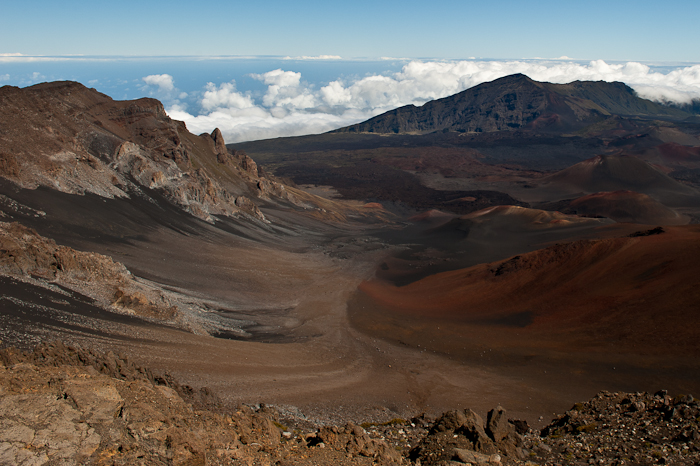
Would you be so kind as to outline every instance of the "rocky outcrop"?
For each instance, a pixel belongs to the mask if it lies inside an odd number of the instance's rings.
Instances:
[[[315,436],[309,438],[308,440],[311,445],[321,445],[328,446],[335,449],[346,452],[349,457],[359,456],[378,459],[378,464],[391,465],[403,464],[403,457],[394,449],[393,449],[385,442],[371,438],[363,428],[352,423],[348,423],[344,427],[328,426],[321,428]]]
[[[476,464],[501,464],[502,458],[517,460],[523,459],[526,455],[522,449],[523,443],[521,435],[517,432],[514,424],[507,419],[505,410],[500,406],[488,413],[488,418],[486,425],[481,417],[471,410],[453,411],[445,413],[435,422],[421,442],[410,451],[410,458],[422,465],[440,465],[453,463]]]
[[[20,224],[0,222],[0,275],[15,277],[44,287],[57,283],[92,298],[103,307],[111,311],[165,320],[173,320],[178,313],[178,308],[158,289],[137,281],[123,264],[114,261],[109,257],[100,254],[78,251],[72,248],[56,244],[56,242],[39,235],[34,231]]]
[[[199,464],[208,455],[230,462],[241,444],[237,434],[226,417],[207,411],[197,411],[181,395],[183,387],[176,386],[179,390],[158,382],[162,379],[133,366],[127,360],[110,355],[100,356],[93,353],[57,345],[40,348],[39,352],[24,358],[3,352],[0,356],[5,364],[0,370],[0,411],[3,420],[0,424],[0,464]],[[66,359],[78,360],[68,366]]]
[[[127,288],[127,290],[117,287],[113,297],[113,307],[141,316],[168,320],[172,319],[177,315],[178,311],[177,307],[168,303],[164,300],[161,294],[159,302],[154,302],[146,296],[144,292],[136,290],[131,291]]]
[[[216,127],[210,135],[210,136],[214,143],[214,151],[217,156],[217,161],[220,163],[227,163],[231,161],[230,155],[225,145],[225,142],[221,131]]]
[[[236,206],[249,212],[255,217],[264,222],[269,223],[263,214],[255,204],[255,203],[248,198],[244,196],[239,196],[234,201]]]
[[[209,222],[215,222],[217,216],[263,220],[259,207],[260,202],[302,204],[279,183],[265,178],[259,171],[256,163],[243,151],[228,151],[219,128],[198,137],[191,134],[182,122],[170,120],[161,103],[153,99],[140,99],[133,101],[117,101],[77,83],[43,83],[23,89],[6,86],[0,89],[0,117],[3,122],[3,138],[0,142],[0,175],[28,189],[43,186],[73,194],[92,193],[109,198],[138,196],[150,198],[149,190],[158,190],[169,201],[193,215]],[[256,200],[241,206],[234,201],[241,196]]]
[[[227,149],[223,136],[220,130],[217,128],[208,136],[214,143],[214,151],[217,157],[217,162],[226,165],[239,168],[248,175],[258,179],[261,175],[258,170],[257,164],[242,150],[231,150]],[[199,136],[202,137],[207,137],[206,133]]]
[[[241,151],[233,151],[233,156],[237,159],[240,166],[243,170],[249,174],[254,177],[259,177],[259,171],[257,165],[245,152]]]
[[[17,223],[10,223],[0,222],[0,267],[5,274],[16,276],[35,276],[47,279],[54,279],[102,281],[121,282],[129,279],[129,272],[122,264],[114,262],[111,258],[97,254],[81,252],[68,247],[58,245],[53,241],[40,236],[34,231]]]
[[[284,184],[265,178],[260,178],[256,185],[258,189],[258,197],[265,199],[272,199],[276,198],[288,201],[290,203],[306,209],[313,207],[308,203],[303,201],[291,191],[286,188]]]

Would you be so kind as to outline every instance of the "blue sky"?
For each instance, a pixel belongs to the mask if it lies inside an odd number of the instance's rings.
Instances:
[[[473,57],[503,59],[568,57],[579,59],[700,62],[700,0],[668,0],[664,2],[600,0],[577,2],[540,0],[526,1],[374,1],[334,2],[313,0],[285,1],[133,1],[108,2],[75,0],[61,1],[26,0],[22,2],[4,2],[0,19],[0,53],[21,53],[27,55],[257,55],[293,56],[336,55],[346,58],[365,57],[437,58],[462,59]]]

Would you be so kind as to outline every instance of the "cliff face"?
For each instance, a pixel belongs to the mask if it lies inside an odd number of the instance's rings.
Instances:
[[[575,82],[567,84],[556,84],[537,82],[520,73],[478,85],[455,95],[429,102],[420,107],[409,105],[388,112],[361,123],[337,130],[337,132],[398,133],[424,133],[436,131],[480,132],[509,131],[523,128],[544,131],[569,131],[579,129],[614,115],[652,115],[683,118],[691,115],[678,109],[663,106],[637,97],[632,89],[622,83],[592,82]]]
[[[24,89],[7,86],[0,88],[0,118],[3,122],[0,150],[0,175],[26,188],[46,187],[73,194],[94,193],[108,198],[138,196],[148,197],[148,189],[160,190],[168,200],[199,218],[212,222],[215,216],[244,216],[263,221],[267,220],[252,199],[263,198],[288,204],[305,205],[278,183],[260,176],[255,163],[243,152],[227,151],[220,130],[196,136],[188,132],[184,123],[169,119],[160,101],[146,98],[130,101],[116,101],[94,90],[73,82],[43,83]]]

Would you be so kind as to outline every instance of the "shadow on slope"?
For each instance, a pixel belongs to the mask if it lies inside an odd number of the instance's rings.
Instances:
[[[436,211],[431,211],[412,217],[408,226],[399,233],[389,231],[376,234],[394,244],[404,245],[404,249],[387,258],[376,273],[377,277],[402,285],[439,272],[458,269],[505,258],[538,249],[557,242],[619,234],[618,229],[611,220],[602,218],[584,218],[559,213],[513,206],[497,206],[488,208],[459,217]],[[635,227],[623,226],[624,231]]]

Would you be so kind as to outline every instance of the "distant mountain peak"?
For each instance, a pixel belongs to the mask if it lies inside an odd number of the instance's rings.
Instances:
[[[637,117],[687,118],[690,114],[682,110],[639,98],[630,87],[621,82],[589,81],[576,81],[566,84],[557,84],[535,81],[523,74],[514,74],[483,83],[451,96],[428,102],[419,107],[409,105],[395,109],[361,123],[337,130],[337,132],[388,133],[426,133],[438,131],[450,131],[474,133],[517,130],[521,129],[549,132],[565,132],[576,131],[614,115]]]
[[[514,81],[524,81],[531,82],[535,83],[537,81],[535,81],[528,76],[522,73],[516,73],[514,74],[505,76],[501,78],[498,78],[492,82],[496,82],[503,81],[501,82]]]

